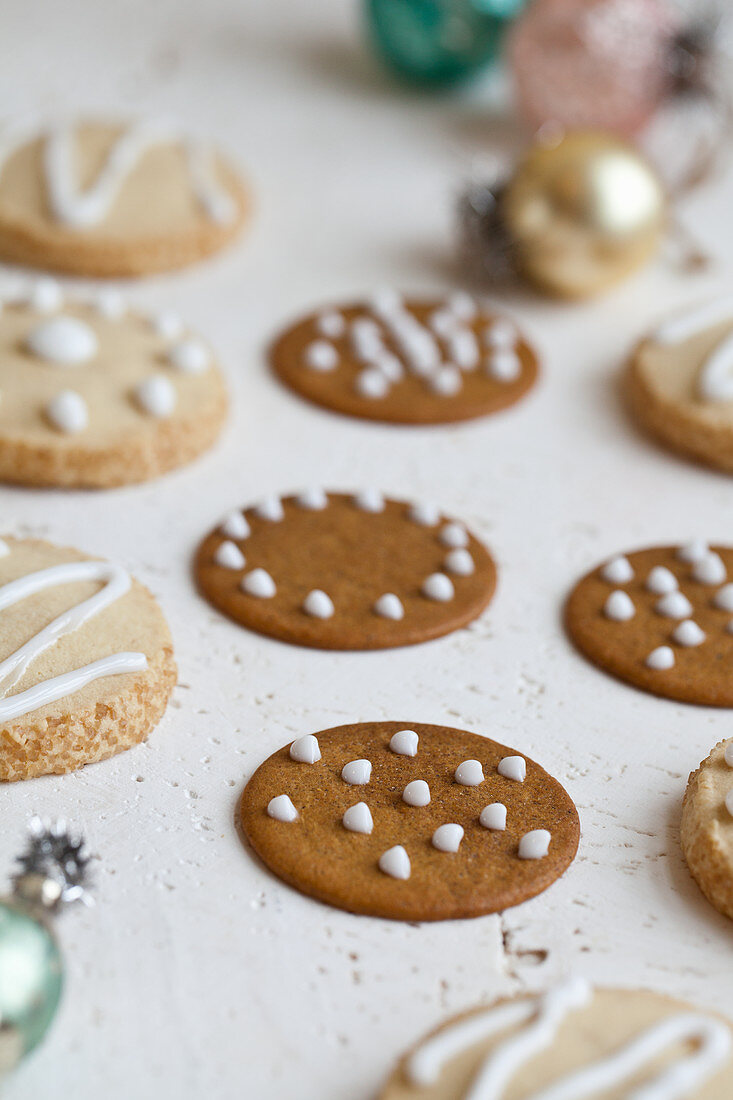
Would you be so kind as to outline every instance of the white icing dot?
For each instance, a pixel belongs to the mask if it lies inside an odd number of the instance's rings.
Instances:
[[[373,351],[379,349],[382,345],[382,331],[380,325],[370,317],[359,317],[352,322],[350,332],[351,341],[357,354],[364,351]]]
[[[505,319],[496,319],[484,330],[484,342],[487,347],[498,349],[510,349],[515,346],[517,339],[517,330],[513,323]]]
[[[250,535],[251,531],[249,524],[243,514],[239,511],[231,511],[225,518],[220,527],[220,531],[225,535],[231,538],[242,539],[246,538]]]
[[[432,313],[428,321],[429,326],[436,335],[443,338],[449,338],[456,332],[459,322],[458,318],[452,313],[445,309],[439,309]]]
[[[152,375],[137,386],[134,392],[136,400],[142,410],[159,419],[166,418],[172,414],[175,408],[177,400],[175,389],[169,379],[162,375]]]
[[[441,358],[439,346],[427,330],[418,325],[418,326],[400,330],[396,334],[411,371],[418,376],[426,376],[437,370],[440,365]]]
[[[330,618],[334,615],[335,609],[333,602],[330,598],[323,590],[316,589],[309,592],[303,602],[302,608],[305,613],[314,618],[325,620]]]
[[[497,766],[497,770],[500,775],[515,782],[523,783],[526,777],[526,761],[522,756],[514,755],[502,759]]]
[[[694,564],[705,558],[709,552],[709,548],[706,543],[699,539],[694,539],[679,547],[676,554],[677,559],[690,564]]]
[[[403,792],[402,799],[408,805],[414,807],[425,807],[430,803],[431,797],[428,783],[423,780],[414,780],[406,785]]]
[[[304,354],[305,363],[308,368],[321,372],[328,372],[333,370],[337,367],[339,359],[337,351],[332,344],[325,340],[316,340],[307,345]]]
[[[432,835],[432,844],[437,850],[448,853],[456,853],[464,836],[464,830],[461,825],[454,823],[447,823],[438,827]]]
[[[602,579],[611,584],[625,584],[631,581],[634,576],[634,571],[626,557],[622,556],[616,556],[608,561],[601,569],[601,575]]]
[[[733,816],[733,791],[731,791],[726,795],[725,802],[726,808],[729,814],[729,815]]]
[[[355,388],[360,395],[372,399],[380,399],[386,396],[390,388],[390,383],[387,377],[376,367],[371,367],[360,371],[355,380]]]
[[[451,366],[443,366],[429,376],[428,383],[431,390],[436,394],[440,396],[455,396],[461,389],[463,384],[460,371]]]
[[[366,512],[375,514],[383,512],[385,508],[385,502],[382,494],[375,490],[371,489],[365,489],[355,494],[352,499],[354,505],[359,509]]]
[[[214,554],[214,561],[220,566],[230,569],[242,569],[245,565],[245,557],[237,545],[230,540],[224,540],[217,548]]]
[[[166,311],[153,315],[150,319],[150,323],[155,333],[162,338],[169,340],[178,338],[182,334],[184,327],[181,318],[176,314],[170,311]]]
[[[479,760],[472,759],[468,759],[459,764],[454,773],[455,781],[461,785],[466,786],[479,786],[484,780],[484,775],[482,766]]]
[[[70,390],[62,390],[48,404],[45,411],[46,416],[52,425],[59,430],[69,434],[73,434],[83,430],[87,427],[89,419],[88,409],[85,401],[77,392]]]
[[[349,831],[370,836],[373,830],[373,820],[372,815],[368,806],[365,802],[361,801],[350,807],[345,811],[342,817],[342,824]]]
[[[384,852],[379,858],[378,865],[382,872],[396,879],[403,880],[407,880],[410,878],[411,868],[409,857],[404,847],[398,844]]]
[[[507,809],[505,805],[499,802],[487,805],[481,812],[479,818],[479,822],[484,828],[496,831],[503,831],[506,829]]]
[[[392,593],[385,593],[376,601],[373,607],[374,612],[384,618],[396,621],[401,620],[404,616],[404,607],[398,596]]]
[[[447,305],[450,311],[457,317],[464,321],[472,319],[477,314],[477,307],[475,302],[471,295],[465,292],[459,291],[452,294],[448,300]]]
[[[535,860],[544,858],[548,853],[551,840],[551,836],[550,832],[544,829],[537,829],[529,832],[520,838],[518,849],[518,855],[520,859],[527,860]]]
[[[447,342],[449,358],[460,370],[469,371],[475,370],[479,364],[480,354],[478,343],[474,333],[467,329],[461,329],[449,335]]]
[[[451,548],[463,548],[467,547],[469,542],[468,535],[464,527],[457,523],[447,523],[441,530],[438,537],[441,543],[445,546]]]
[[[673,667],[675,663],[674,652],[669,646],[660,646],[651,651],[647,657],[645,663],[648,668],[655,670],[667,670]]]
[[[345,331],[346,323],[343,315],[336,311],[325,311],[318,316],[316,320],[316,326],[319,333],[325,337],[336,338],[342,336]]]
[[[444,568],[455,575],[460,576],[468,576],[474,574],[475,568],[473,559],[469,551],[465,549],[456,549],[451,551],[446,557],[444,561]]]
[[[390,317],[402,309],[402,297],[394,288],[385,287],[377,289],[370,297],[367,304],[378,317]]]
[[[242,578],[240,585],[241,590],[247,594],[259,598],[267,599],[276,596],[276,586],[274,581],[270,574],[265,570],[261,568],[256,568]]]
[[[694,564],[692,571],[692,576],[695,581],[707,585],[716,585],[721,584],[726,580],[727,574],[725,566],[722,560],[718,554],[714,552],[709,552],[706,556]]]
[[[706,635],[699,626],[692,620],[687,619],[677,625],[672,634],[672,639],[678,644],[687,647],[694,647],[700,645],[705,641]]]
[[[342,769],[341,773],[341,777],[343,781],[350,785],[365,785],[369,783],[371,778],[372,766],[371,762],[366,759],[356,759],[345,764]]]
[[[733,768],[733,739],[727,743],[724,755],[725,762],[728,766]]]
[[[327,495],[324,490],[317,488],[312,488],[303,491],[295,497],[295,501],[298,506],[307,510],[320,511],[325,509],[329,503]]]
[[[211,355],[209,349],[198,340],[188,339],[173,345],[168,352],[168,359],[173,367],[183,373],[193,375],[201,374],[209,368],[211,361]]]
[[[98,292],[94,299],[94,305],[98,313],[107,320],[119,320],[127,313],[127,306],[124,297],[119,291],[112,288],[107,288]]]
[[[399,358],[389,351],[383,350],[374,358],[374,367],[391,383],[395,383],[401,380],[404,376],[404,369]]]
[[[667,617],[677,619],[684,619],[689,617],[693,612],[693,606],[684,594],[678,591],[673,591],[664,596],[655,603],[654,609],[657,614]]]
[[[610,619],[616,621],[627,621],[634,617],[635,613],[635,608],[633,602],[626,592],[619,590],[615,590],[608,597],[604,605],[603,611],[605,616]]]
[[[654,594],[663,595],[672,592],[679,588],[677,578],[670,570],[663,566],[655,566],[649,573],[645,583],[646,589]]]
[[[424,596],[436,602],[447,602],[453,599],[455,594],[455,590],[452,582],[444,573],[434,573],[426,578],[421,587],[421,591]]]
[[[727,583],[714,595],[712,602],[713,606],[719,609],[729,612],[733,612],[733,583]]]
[[[411,730],[406,729],[398,731],[392,735],[389,744],[390,750],[399,755],[415,757],[417,754],[419,739],[417,733]]]
[[[289,755],[292,760],[300,763],[313,764],[321,760],[321,752],[317,738],[313,734],[308,734],[297,739],[290,745]]]
[[[432,502],[419,502],[412,505],[408,511],[408,518],[412,521],[422,526],[435,526],[440,520],[440,511]]]
[[[507,349],[496,349],[490,353],[485,362],[484,370],[487,375],[497,381],[508,383],[515,381],[520,377],[522,369],[520,357],[514,351]]]
[[[281,500],[273,494],[264,498],[253,507],[253,512],[258,518],[266,520],[270,522],[279,522],[283,520],[284,516],[284,511]]]
[[[299,814],[288,795],[282,794],[271,799],[267,807],[267,815],[278,821],[290,823],[298,820]]]
[[[63,293],[60,285],[54,278],[44,277],[37,280],[32,287],[28,296],[28,304],[35,312],[48,313],[53,312],[61,308],[63,301]]]
[[[58,316],[33,328],[26,337],[26,346],[32,354],[43,360],[64,366],[78,365],[87,362],[97,354],[99,346],[97,336],[91,327],[74,317]]]

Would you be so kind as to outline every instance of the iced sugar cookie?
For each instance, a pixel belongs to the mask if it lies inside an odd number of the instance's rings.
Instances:
[[[369,722],[343,726],[299,738],[264,761],[246,786],[240,806],[243,829],[254,850],[275,874],[305,894],[350,912],[411,921],[465,918],[503,910],[539,894],[560,877],[574,858],[580,840],[577,809],[560,784],[532,760],[488,738],[444,726],[397,722]]]
[[[716,1013],[699,1010],[691,1005],[652,991],[595,989],[582,979],[564,981],[543,994],[520,996],[455,1017],[436,1029],[404,1056],[380,1094],[380,1100],[599,1100],[729,1100],[733,1090],[733,1036],[730,1023]]]
[[[733,739],[717,745],[710,755],[690,777],[683,804],[681,837],[684,854],[691,872],[704,894],[721,913],[733,919]]]
[[[617,556],[591,572],[576,585],[567,602],[565,616],[568,633],[581,652],[601,669],[653,694],[691,703],[733,707],[733,547],[711,546],[697,540],[678,547],[655,547]]]
[[[229,161],[205,143],[187,138],[177,127],[152,121],[125,122],[82,120],[49,125],[34,132],[11,126],[0,130],[0,258],[9,261],[86,276],[134,276],[178,268],[207,256],[227,243],[239,231],[249,206],[245,188]]]
[[[210,347],[172,314],[146,316],[130,311],[116,291],[100,291],[90,302],[66,297],[54,279],[42,278],[27,291],[0,299],[0,479],[24,484],[103,488],[146,480],[190,461],[213,443],[224,420],[227,402],[223,380]]]
[[[625,386],[630,406],[639,423],[664,444],[684,455],[726,471],[733,471],[733,295],[704,304],[671,319],[638,345],[632,356],[626,373]]]
[[[0,637],[0,781],[13,781],[50,773],[65,773],[120,752],[144,740],[163,714],[177,675],[169,629],[152,595],[119,565],[92,559],[75,550],[53,546],[43,541],[8,538],[0,541],[0,605],[3,627]]]
[[[434,506],[389,500],[373,490],[350,495],[313,489],[284,498],[269,497],[243,512],[235,512],[203,540],[194,562],[198,585],[208,600],[246,628],[292,643],[326,649],[360,650],[385,648],[423,642],[458,629],[477,617],[490,601],[496,584],[496,568],[487,550],[462,524],[447,518]]]
[[[273,370],[291,389],[321,406],[357,417],[408,424],[423,424],[462,421],[496,412],[518,401],[534,384],[538,371],[536,354],[521,336],[513,322],[462,293],[440,298],[407,298],[387,289],[362,302],[326,308],[299,321],[277,340],[270,351]]]

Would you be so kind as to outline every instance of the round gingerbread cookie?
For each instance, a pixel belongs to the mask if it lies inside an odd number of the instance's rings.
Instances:
[[[595,989],[582,978],[563,981],[544,993],[518,996],[454,1017],[432,1032],[402,1058],[380,1095],[380,1100],[599,1100],[727,1100],[733,1092],[733,1030],[729,1021],[715,1012],[704,1011],[665,995],[645,990]]]
[[[28,288],[0,296],[0,479],[21,484],[104,488],[147,480],[192,460],[216,440],[228,406],[225,385],[210,348],[172,313],[148,316],[128,310],[118,291],[102,290],[91,300],[65,297],[56,281],[45,276]]]
[[[114,755],[144,740],[163,714],[177,675],[169,629],[153,596],[119,565],[93,559],[73,549],[61,548],[39,540],[7,538],[0,541],[0,609],[3,625],[0,640],[0,781],[13,781],[51,773],[61,774]]]
[[[683,804],[681,832],[682,847],[689,869],[704,894],[718,911],[733,920],[733,739],[717,745],[710,755],[690,777]]]
[[[444,726],[394,722],[368,722],[342,726],[300,738],[274,754],[259,767],[246,786],[241,803],[241,822],[248,841],[267,866],[278,876],[302,892],[349,912],[409,921],[428,921],[465,918],[496,912],[521,903],[545,890],[564,873],[577,852],[580,824],[575,806],[560,784],[531,759],[485,737]]]
[[[0,256],[3,260],[80,275],[104,277],[135,276],[178,268],[207,256],[227,243],[241,228],[249,203],[245,188],[229,161],[205,143],[188,138],[177,127],[152,121],[121,123],[115,121],[82,120],[48,125],[35,131],[11,126],[0,130]]]
[[[373,490],[355,494],[327,493],[318,489],[283,498],[269,497],[243,512],[234,512],[202,541],[194,563],[198,586],[208,600],[244,627],[295,644],[325,649],[354,650],[380,649],[423,642],[456,630],[476,618],[490,602],[496,583],[496,568],[487,550],[463,525],[443,516],[433,505],[413,505],[385,498]]]
[[[294,391],[324,407],[360,418],[407,424],[453,423],[493,413],[517,402],[534,384],[538,371],[536,354],[520,335],[514,323],[462,292],[440,298],[404,298],[393,290],[383,290],[367,301],[327,308],[300,321],[281,335],[270,350],[273,371]]]
[[[733,472],[733,296],[712,301],[670,320],[637,346],[631,358],[625,377],[625,387],[630,407],[637,420],[652,436],[679,453],[725,471]]]
[[[653,547],[618,556],[592,571],[577,584],[566,603],[565,620],[570,638],[586,657],[606,672],[648,692],[684,702],[725,707],[733,706],[733,583],[733,547],[711,546],[696,540],[681,546]]]

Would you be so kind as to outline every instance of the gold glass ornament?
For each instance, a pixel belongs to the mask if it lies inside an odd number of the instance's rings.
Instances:
[[[664,187],[652,166],[630,145],[610,134],[589,131],[569,133],[553,144],[539,143],[526,154],[500,195],[501,217],[512,248],[512,261],[517,270],[544,291],[565,298],[585,298],[599,293],[621,281],[641,266],[656,252],[666,226],[667,202]]]

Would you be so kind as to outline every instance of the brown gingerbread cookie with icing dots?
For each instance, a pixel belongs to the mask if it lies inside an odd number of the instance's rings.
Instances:
[[[406,424],[427,424],[456,422],[495,413],[519,401],[537,380],[537,355],[520,334],[515,324],[461,292],[441,298],[403,298],[393,290],[384,290],[367,301],[328,308],[302,319],[277,339],[269,354],[275,374],[296,393],[326,408],[360,418]]]
[[[55,280],[45,277],[32,284],[0,292],[0,479],[28,485],[105,488],[148,480],[192,460],[214,443],[227,412],[226,387],[210,346],[170,312],[147,316],[129,308],[117,290],[105,289],[85,298],[66,295]]]
[[[578,851],[579,823],[575,806],[561,785],[532,760],[486,737],[440,725],[367,722],[342,726],[300,738],[275,753],[259,767],[246,786],[241,803],[241,822],[245,835],[258,855],[276,875],[306,894],[349,912],[412,921],[468,918],[499,911],[538,895],[564,873]]]
[[[496,569],[488,550],[461,524],[444,516],[435,506],[390,500],[371,490],[352,495],[311,490],[286,498],[270,497],[243,512],[234,512],[203,540],[195,558],[197,585],[209,601],[243,626],[287,642],[324,649],[361,650],[386,648],[423,642],[458,629],[477,617],[490,602],[496,583]]]
[[[618,556],[592,571],[577,584],[566,603],[565,618],[568,634],[580,651],[601,669],[648,692],[684,702],[727,707],[733,705],[733,548],[718,546],[711,547],[697,540],[681,546],[653,547]]]

